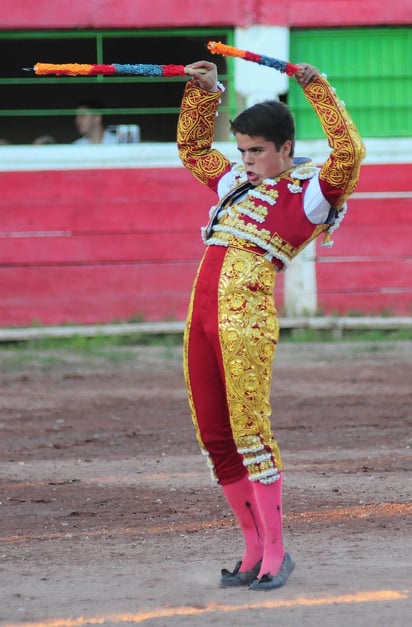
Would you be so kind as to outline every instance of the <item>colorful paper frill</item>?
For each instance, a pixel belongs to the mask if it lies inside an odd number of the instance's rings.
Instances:
[[[223,56],[228,56],[241,58],[247,61],[251,61],[264,66],[271,67],[290,76],[296,74],[299,70],[298,66],[286,61],[281,60],[263,55],[240,49],[221,43],[222,42],[209,41],[207,45],[209,51],[213,54],[219,54]]]
[[[59,76],[63,75],[70,76],[121,75],[141,76],[166,77],[164,78],[186,76],[187,73],[184,65],[129,64],[86,64],[70,63],[64,64],[36,63],[33,68],[36,75],[55,75]]]

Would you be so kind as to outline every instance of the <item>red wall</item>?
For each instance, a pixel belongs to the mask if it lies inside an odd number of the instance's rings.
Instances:
[[[349,210],[341,226],[334,234],[335,244],[331,249],[318,246],[317,280],[319,306],[328,313],[336,311],[340,313],[389,313],[393,315],[412,315],[411,251],[412,231],[412,164],[380,165],[362,165],[359,184],[353,198],[349,202]],[[385,193],[391,192],[399,197],[385,198]],[[374,197],[368,199],[368,193],[372,193]],[[402,198],[402,192],[408,193]]]
[[[45,324],[76,323],[99,323],[139,319],[151,321],[184,319],[196,267],[204,249],[200,236],[200,226],[207,222],[208,209],[215,199],[208,189],[199,185],[184,168],[36,172],[0,172],[2,225],[0,235],[0,326],[24,326],[37,321]],[[318,305],[324,313],[381,313],[385,311],[395,315],[411,315],[412,306],[410,246],[412,227],[412,197],[389,199],[354,198],[341,228],[335,232],[335,245],[329,249],[317,246]],[[411,191],[412,165],[364,165],[357,192]],[[281,310],[283,303],[283,274],[279,274],[276,288],[277,304]]]
[[[297,27],[334,26],[341,27],[351,25],[410,24],[412,20],[412,4],[410,0],[400,0],[390,3],[373,0],[270,0],[189,0],[178,2],[163,0],[97,0],[86,2],[82,0],[72,0],[68,2],[52,2],[45,0],[2,0],[2,10],[0,18],[0,28],[9,29],[76,28],[147,28],[231,26],[242,27],[261,24]]]
[[[44,172],[12,172],[0,174],[3,237],[0,248],[0,325],[25,325],[37,320],[43,323],[82,322],[108,322],[139,317],[148,320],[183,319],[186,311],[189,288],[203,247],[200,237],[200,226],[212,199],[209,191],[191,183],[191,176],[184,169],[128,170],[91,170]],[[184,202],[181,196],[185,187]]]

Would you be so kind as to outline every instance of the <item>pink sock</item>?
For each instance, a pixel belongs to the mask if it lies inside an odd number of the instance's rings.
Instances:
[[[245,544],[245,548],[240,569],[240,572],[245,572],[253,568],[262,557],[263,553],[263,529],[255,497],[254,487],[247,475],[239,481],[233,483],[221,486],[228,502],[240,526]]]
[[[258,482],[254,482],[253,486],[264,530],[264,547],[262,563],[258,577],[266,574],[276,575],[280,568],[284,557],[283,536],[282,487],[282,474],[276,482],[268,485]]]

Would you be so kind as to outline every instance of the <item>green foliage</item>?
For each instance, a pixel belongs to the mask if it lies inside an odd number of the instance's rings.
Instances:
[[[307,328],[295,328],[291,329],[281,329],[281,341],[300,342],[325,342],[348,341],[370,342],[371,341],[399,341],[412,339],[412,329],[387,330],[375,329],[339,329],[323,330]]]
[[[75,369],[79,363],[99,364],[132,362],[141,360],[137,347],[157,346],[162,348],[162,357],[166,359],[176,358],[174,348],[182,346],[182,334],[161,334],[157,335],[145,334],[115,335],[107,336],[103,334],[90,337],[80,335],[64,338],[41,338],[24,341],[4,342],[0,343],[0,372],[34,371],[39,370],[46,371],[51,373],[61,367],[70,365]]]

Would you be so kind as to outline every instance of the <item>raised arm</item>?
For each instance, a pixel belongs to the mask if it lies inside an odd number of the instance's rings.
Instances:
[[[218,86],[216,64],[205,61],[200,61],[186,66],[193,78],[186,83],[180,110],[177,132],[177,142],[180,159],[186,168],[202,183],[207,185],[215,191],[219,180],[224,172],[230,168],[230,161],[220,152],[212,148],[214,137],[216,116],[222,93]]]
[[[315,111],[332,150],[322,168],[319,177],[321,191],[330,204],[337,210],[341,209],[348,198],[354,190],[358,181],[361,163],[365,156],[365,147],[355,125],[346,109],[327,80],[319,74],[318,70],[306,64],[298,64],[302,67],[302,71],[296,75],[296,79],[304,91],[305,96]]]

